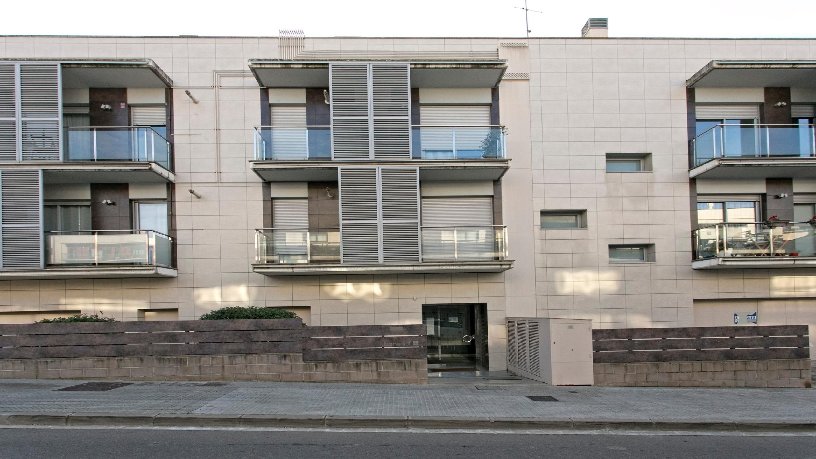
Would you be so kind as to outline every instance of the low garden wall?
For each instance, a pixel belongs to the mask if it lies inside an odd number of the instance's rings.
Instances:
[[[807,326],[744,326],[734,327],[642,328],[593,330],[593,361],[595,386],[682,386],[705,387],[811,387],[811,367]]]
[[[184,321],[0,325],[0,378],[53,379],[176,380],[330,381],[343,382],[427,383],[426,338],[423,325],[310,327],[304,326],[299,318],[271,320],[200,320]]]

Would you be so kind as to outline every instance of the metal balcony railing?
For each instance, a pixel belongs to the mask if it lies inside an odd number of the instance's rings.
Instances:
[[[171,151],[169,142],[152,127],[135,127],[131,126],[117,127],[102,127],[91,126],[87,127],[74,127],[66,129],[65,142],[65,161],[111,161],[154,162],[169,170],[171,162]]]
[[[422,250],[422,263],[505,260],[507,256],[507,232],[505,226],[452,226],[448,227],[420,227]],[[341,244],[340,231],[336,229],[313,230],[305,229],[282,229],[271,228],[256,230],[256,264],[302,264],[341,263]]]
[[[166,267],[172,267],[172,251],[173,239],[162,233],[146,230],[125,230],[123,231],[88,231],[66,232],[46,232],[46,265],[53,265],[142,265]]]
[[[421,226],[422,262],[451,262],[474,261],[499,261],[507,259],[507,230],[505,226],[495,226],[451,226],[447,227],[427,226]]]
[[[787,125],[771,124],[718,124],[702,133],[692,140],[693,162],[695,167],[715,159],[724,158],[764,158],[787,157],[816,157],[816,137],[814,133],[814,125],[810,124]]]
[[[412,159],[433,160],[457,160],[502,159],[506,158],[505,131],[502,126],[424,126],[416,125],[411,127]],[[254,129],[254,159],[260,161],[331,160],[331,126],[286,127],[262,126]]]
[[[816,256],[816,227],[810,222],[791,223],[785,222],[753,222],[751,223],[723,223],[701,227],[693,232],[694,256],[696,260],[727,257],[809,257]]]

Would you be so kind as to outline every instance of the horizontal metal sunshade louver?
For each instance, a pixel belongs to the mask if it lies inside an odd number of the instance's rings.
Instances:
[[[755,104],[745,104],[741,105],[695,105],[695,115],[696,119],[714,120],[737,119],[759,119],[759,106]]]
[[[388,168],[384,167],[379,169],[380,177],[380,187],[382,234],[382,261],[386,263],[393,262],[418,262],[420,255],[419,230],[418,168]]]
[[[364,63],[333,63],[329,65],[330,79],[330,105],[332,124],[332,158],[341,160],[370,159],[370,133],[369,76],[369,65]]]
[[[308,210],[308,199],[301,198],[295,199],[273,199],[272,204],[272,218],[273,227],[277,229],[296,229],[305,230],[309,227]]]
[[[378,263],[380,259],[379,252],[379,235],[377,185],[377,168],[340,168],[338,172],[339,180],[339,190],[342,250],[342,263],[354,264],[373,263]]]
[[[20,82],[20,94],[22,149],[21,160],[60,160],[60,124],[61,120],[60,97],[60,80],[59,64],[44,63],[42,64],[20,64],[19,70]]]
[[[409,68],[408,64],[390,63],[371,63],[373,126],[373,155],[375,159],[410,159],[410,99]]]
[[[16,96],[16,68],[14,64],[0,64],[0,161],[17,161],[17,119]]]
[[[41,172],[37,170],[27,170],[13,171],[5,170],[0,172],[0,236],[2,240],[2,269],[34,269],[42,267],[42,235],[40,210],[41,206]]]

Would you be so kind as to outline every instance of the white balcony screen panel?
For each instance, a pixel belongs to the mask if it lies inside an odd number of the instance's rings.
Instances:
[[[816,115],[816,106],[809,104],[791,104],[791,114],[792,118],[814,118]]]
[[[271,124],[273,128],[271,132],[271,151],[275,152],[275,158],[282,160],[295,160],[308,158],[308,132],[306,128],[306,105],[270,105]]]
[[[490,106],[484,105],[422,105],[420,109],[420,122],[423,127],[421,131],[421,144],[424,151],[436,151],[445,152],[453,150],[455,145],[457,151],[474,150],[482,150],[484,140],[488,137],[490,121]],[[435,129],[429,126],[462,126],[465,128],[457,129],[448,127]],[[486,127],[483,129],[476,129],[472,127]]]
[[[393,160],[410,159],[411,155],[410,137],[410,100],[409,67],[407,63],[371,63],[371,88],[373,139],[373,158],[378,159]]]
[[[449,198],[422,198],[422,233],[423,261],[433,261],[453,258],[460,259],[492,259],[495,245],[493,225],[493,205],[491,197],[453,197]]]
[[[696,105],[695,110],[695,115],[696,119],[715,120],[738,119],[743,120],[759,120],[759,106],[754,104],[744,104],[742,105]]]
[[[3,270],[24,269],[37,269],[43,267],[42,254],[42,220],[41,216],[42,186],[41,170],[2,170],[0,174],[0,247],[2,251],[0,258]]]
[[[131,106],[130,108],[131,124],[135,126],[166,126],[166,107],[161,105],[156,105],[152,106]]]
[[[60,160],[60,153],[61,108],[60,87],[60,73],[59,64],[53,63],[25,63],[19,65],[19,88],[21,136],[21,157],[22,161],[31,160]]]
[[[351,264],[368,264],[380,262],[378,186],[378,173],[376,167],[360,168],[351,168],[343,167],[338,170],[339,184],[340,217],[341,225],[341,257],[342,263]]]
[[[380,207],[382,227],[382,259],[383,263],[406,262],[418,262],[420,258],[419,223],[419,185],[417,168],[397,168],[383,167],[379,169],[380,179]]]
[[[275,246],[278,254],[289,257],[300,256],[306,257],[308,250],[308,228],[309,224],[308,213],[308,199],[272,199],[272,223],[275,230],[273,234]]]
[[[330,63],[329,67],[330,77],[330,106],[332,125],[332,158],[339,160],[366,160],[371,158],[371,131],[370,120],[371,114],[370,95],[370,65],[366,63]]]

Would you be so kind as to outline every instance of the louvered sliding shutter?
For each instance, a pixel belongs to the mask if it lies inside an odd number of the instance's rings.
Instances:
[[[332,158],[339,160],[362,160],[370,158],[370,121],[369,88],[369,65],[364,63],[331,63],[329,67],[330,75],[330,105],[332,124]]]
[[[695,110],[695,115],[696,119],[705,120],[746,119],[759,119],[759,106],[754,104],[747,104],[743,105],[696,105]]]
[[[456,259],[492,259],[495,252],[495,244],[493,224],[492,197],[451,197],[449,198],[422,198],[422,244],[424,261],[442,261]]]
[[[3,270],[24,269],[36,269],[42,267],[41,189],[41,172],[37,170],[2,170],[0,174],[0,233],[2,254],[0,258]]]
[[[131,124],[135,126],[166,126],[166,110],[165,106],[159,105],[153,106],[131,106]]]
[[[308,133],[306,127],[306,107],[302,105],[289,106],[285,105],[270,105],[272,131],[270,133],[272,150],[275,154],[275,158],[281,160],[297,160],[308,159]]]
[[[20,64],[19,68],[20,84],[21,144],[22,160],[60,160],[60,129],[61,117],[59,87],[60,73],[58,64],[46,63],[39,64]]]
[[[418,192],[418,168],[388,168],[384,167],[379,169],[380,177],[380,187],[382,234],[382,262],[386,263],[401,262],[418,262],[420,258]]]
[[[17,161],[17,133],[16,84],[16,66],[13,64],[6,64],[0,63],[0,161]]]
[[[372,85],[371,96],[373,112],[373,158],[378,159],[390,159],[395,160],[410,159],[410,101],[409,68],[407,64],[393,63],[372,63],[371,68],[371,77]]]
[[[371,264],[380,262],[377,183],[377,168],[349,168],[343,167],[338,170],[340,194],[341,246],[342,263],[349,264]]]

